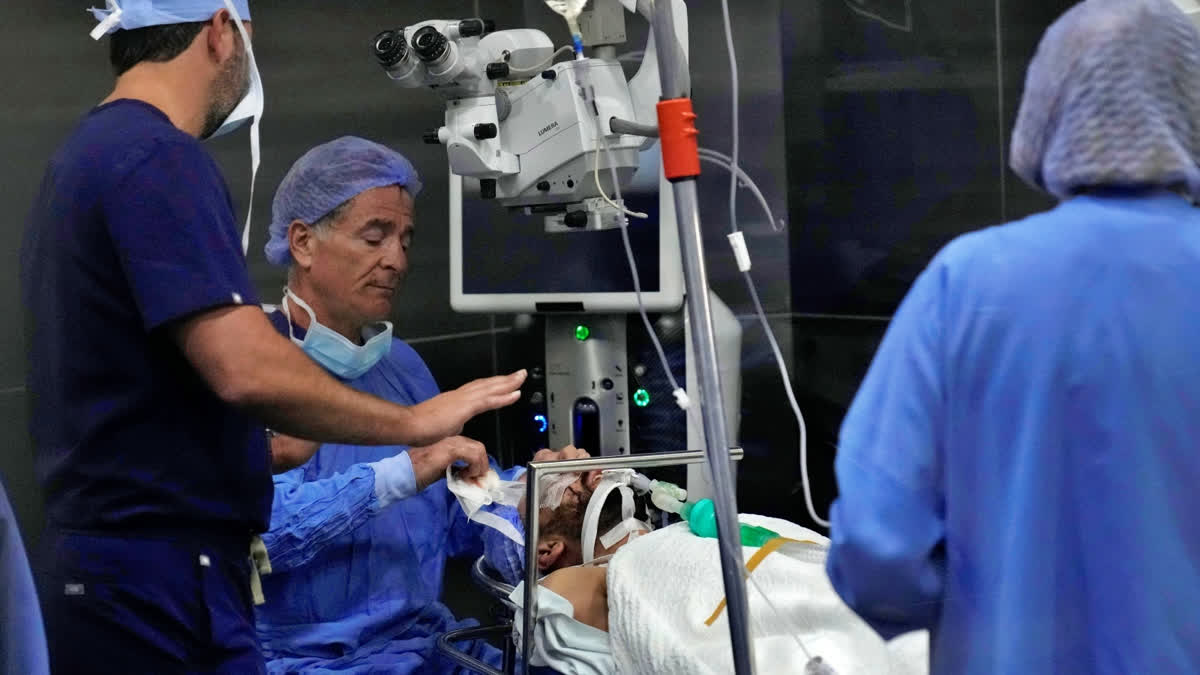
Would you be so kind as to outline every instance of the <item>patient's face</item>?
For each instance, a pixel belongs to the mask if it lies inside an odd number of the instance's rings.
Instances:
[[[558,507],[552,509],[544,508],[540,509],[539,524],[539,568],[545,572],[583,563],[580,541],[585,513],[595,487],[599,481],[599,472],[589,472],[573,483],[567,488]]]
[[[541,509],[539,533],[539,565],[543,573],[583,564],[581,539],[585,514],[594,492],[601,479],[601,472],[596,471],[587,474],[568,487],[559,506],[555,509]],[[626,536],[608,549],[597,539],[593,556],[597,558],[613,554],[629,540]]]

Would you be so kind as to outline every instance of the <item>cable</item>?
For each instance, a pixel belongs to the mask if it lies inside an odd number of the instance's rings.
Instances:
[[[800,457],[803,491],[809,516],[819,525],[828,528],[829,522],[817,516],[812,500],[807,458],[807,437],[806,424],[794,393],[792,382],[776,338],[769,325],[768,320],[749,271],[744,271],[743,275],[755,307],[756,313],[767,336],[779,369],[789,401],[798,425],[800,437]],[[759,198],[759,203],[768,220],[774,218],[769,206],[752,180],[742,172],[741,174],[747,185]],[[701,159],[731,169],[729,165],[702,150]]]
[[[844,0],[848,9],[855,13],[870,19],[877,21],[883,25],[904,32],[912,32],[913,26],[912,17],[911,0],[905,0],[905,24],[900,24],[896,23],[878,14],[864,8],[855,5],[863,0]]]
[[[781,233],[787,228],[784,220],[775,220],[773,213],[759,188],[744,170],[737,168],[737,174],[742,183],[741,187],[749,189],[758,201],[765,214],[774,232]],[[726,155],[700,148],[700,160],[715,164],[729,171],[734,171]]]
[[[772,348],[789,401],[798,424],[800,448],[800,464],[805,505],[811,519],[820,526],[830,528],[830,522],[817,515],[812,499],[811,486],[808,469],[807,452],[807,433],[805,421],[796,399],[790,377],[786,365],[774,334],[770,327],[749,272],[745,272],[744,276],[761,323]]]
[[[602,146],[613,174],[612,178],[617,198],[621,199],[619,187],[615,169],[607,142],[602,135],[602,129],[598,118],[596,118],[596,125],[597,141],[594,156],[593,176],[596,187],[602,199],[612,207],[627,216],[642,219],[648,219],[648,214],[629,210],[624,206],[613,201],[605,192],[600,182],[599,175],[599,160]],[[625,222],[623,218],[621,228],[624,232]]]
[[[805,422],[794,393],[792,384],[780,349],[766,316],[749,270],[745,268],[743,275],[761,323],[775,356],[789,401],[797,421],[799,435],[801,475],[806,508],[811,519],[820,526],[829,528],[831,523],[817,515],[812,498],[807,458],[807,431]],[[721,0],[726,42],[731,71],[732,121],[732,154],[729,159],[730,179],[730,229],[733,234],[739,233],[736,208],[737,182],[740,175],[745,175],[737,165],[740,147],[739,118],[739,85],[736,55],[727,0]],[[765,204],[765,200],[761,200],[760,204]]]
[[[740,146],[739,81],[736,53],[732,35],[731,21],[729,13],[728,0],[721,0],[725,35],[731,75],[731,90],[732,152],[730,160],[731,170],[729,197],[730,227],[732,231],[737,232],[736,217],[737,182]]]
[[[510,66],[509,74],[519,76],[536,75],[542,72],[554,62],[557,58],[565,53],[573,54],[575,49],[571,46],[567,45],[559,48],[548,58],[537,66],[525,68],[514,68]]]
[[[765,592],[752,573],[742,569],[742,576],[760,594],[778,623],[786,627],[789,634],[800,648],[806,659],[811,660],[813,656],[799,636],[800,634],[771,600],[769,595]],[[732,541],[723,542],[718,536],[718,545],[726,548],[727,552],[732,550]],[[735,536],[741,536],[735,532]]]
[[[671,385],[673,392],[683,392],[670,368],[661,343],[648,317],[644,302],[639,275],[627,229],[628,223],[623,215],[620,219],[620,229],[627,260],[630,270],[640,314],[645,328],[654,346],[663,369]],[[610,148],[604,135],[599,116],[595,116],[594,121],[597,139],[597,148],[594,166],[594,176],[597,187],[605,201],[626,215],[643,218],[647,218],[647,214],[636,214],[610,200],[604,192],[599,182],[599,154],[602,148],[608,161],[615,194],[618,200],[622,199],[620,186]],[[586,90],[594,103],[594,89],[589,85]],[[679,393],[675,398],[679,403]]]

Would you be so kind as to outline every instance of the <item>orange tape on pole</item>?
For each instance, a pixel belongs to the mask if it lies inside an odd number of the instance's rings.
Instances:
[[[700,162],[698,152],[698,131],[695,124],[697,118],[690,98],[664,100],[657,104],[660,137],[665,176],[670,180],[695,177],[700,175]]]

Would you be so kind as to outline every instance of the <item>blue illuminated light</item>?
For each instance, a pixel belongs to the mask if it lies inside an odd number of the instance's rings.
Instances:
[[[539,433],[545,433],[548,427],[548,423],[547,418],[543,415],[539,414],[534,416],[534,421],[539,424]]]

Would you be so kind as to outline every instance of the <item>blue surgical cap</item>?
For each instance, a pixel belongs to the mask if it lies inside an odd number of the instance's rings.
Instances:
[[[98,21],[104,21],[114,10],[114,4],[120,8],[121,14],[118,22],[107,32],[112,32],[121,29],[129,30],[145,27],[203,21],[210,19],[217,11],[226,8],[224,0],[114,0],[108,0],[105,10],[93,8],[90,10]],[[249,0],[233,0],[233,5],[243,21],[250,21]]]
[[[1046,32],[1031,63],[1012,141],[1010,167],[1028,183],[1065,200],[1087,187],[1185,187],[1195,200],[1200,197],[1200,32],[1170,0],[1086,0],[1066,12]]]
[[[382,145],[361,138],[346,136],[313,148],[298,160],[287,173],[275,194],[268,240],[264,250],[268,261],[277,265],[289,265],[291,261],[288,233],[289,225],[296,220],[309,224],[315,223],[354,197],[370,189],[394,185],[404,187],[414,199],[422,187],[414,166],[401,154]]]

